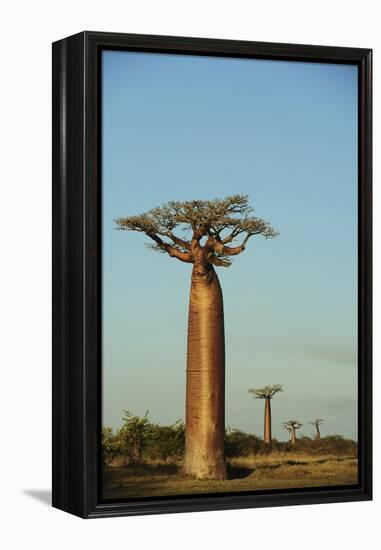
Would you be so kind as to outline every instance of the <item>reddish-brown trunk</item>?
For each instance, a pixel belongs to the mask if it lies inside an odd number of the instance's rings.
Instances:
[[[296,432],[295,428],[292,428],[291,435],[291,443],[294,444],[295,444],[296,440]]]
[[[265,401],[264,427],[264,443],[268,445],[271,445],[272,436],[271,433],[271,402],[270,398],[266,398]]]
[[[224,331],[223,300],[220,285],[214,269],[210,266],[207,273],[198,273],[196,265],[192,275],[189,310],[187,364],[186,399],[186,433],[185,454],[183,470],[184,474],[199,479],[226,479],[226,466],[224,456],[225,410],[225,364]]]

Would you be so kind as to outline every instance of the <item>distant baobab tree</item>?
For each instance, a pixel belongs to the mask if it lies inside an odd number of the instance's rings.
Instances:
[[[290,440],[292,444],[295,444],[297,438],[296,437],[296,430],[300,429],[303,425],[302,423],[296,420],[290,420],[288,421],[283,423],[283,427],[290,433]]]
[[[216,200],[171,201],[160,207],[153,208],[144,214],[116,219],[118,229],[142,232],[153,241],[149,247],[193,266],[191,280],[188,325],[186,398],[186,440],[183,473],[196,478],[226,479],[226,467],[224,453],[225,411],[225,359],[223,297],[215,267],[228,267],[232,264],[231,258],[243,252],[250,237],[260,235],[269,238],[278,235],[265,220],[253,216],[253,208],[249,206],[247,196],[239,194]],[[178,231],[189,231],[189,238],[179,237]],[[241,236],[241,242],[235,246],[227,246]]]
[[[310,422],[311,425],[315,426],[316,430],[316,434],[315,438],[316,440],[320,440],[321,438],[320,430],[319,426],[323,423],[323,419],[315,419],[315,420]]]
[[[262,388],[254,389],[249,389],[248,392],[253,395],[255,399],[265,399],[264,425],[264,444],[271,445],[272,436],[271,431],[271,400],[277,392],[283,392],[283,386],[278,384],[279,385],[274,385],[266,386]]]

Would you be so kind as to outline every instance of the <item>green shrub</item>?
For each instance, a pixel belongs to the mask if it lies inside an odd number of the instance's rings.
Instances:
[[[144,454],[147,459],[155,459],[166,460],[171,459],[175,461],[182,459],[185,447],[185,427],[183,421],[177,421],[176,423],[170,426],[151,425],[150,430],[150,437]]]
[[[102,430],[102,457],[104,465],[109,465],[112,461],[121,451],[120,443],[116,434],[113,433],[113,429],[110,427],[104,427]]]
[[[131,461],[139,462],[142,458],[143,453],[147,446],[151,430],[151,426],[148,419],[148,410],[143,417],[136,416],[128,411],[123,411],[124,413],[123,419],[124,423],[117,433],[117,438],[119,442],[121,453],[127,457]]]
[[[228,430],[225,435],[225,452],[227,457],[247,456],[247,455],[256,453],[263,447],[262,442],[256,435],[252,434],[248,434],[236,429]]]

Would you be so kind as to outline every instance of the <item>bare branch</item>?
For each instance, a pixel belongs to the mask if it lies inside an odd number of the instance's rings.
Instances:
[[[168,232],[167,236],[176,244],[180,246],[185,249],[190,250],[191,246],[191,244],[187,241],[182,240],[171,232]]]
[[[163,250],[169,254],[169,256],[174,257],[184,262],[188,263],[192,263],[192,259],[190,254],[186,252],[182,252],[182,251],[175,247],[170,245],[162,240],[159,236],[153,233],[146,233],[152,240],[154,240],[158,247]]]
[[[227,244],[233,241],[238,235],[242,233],[242,232],[239,228],[235,228],[230,235],[220,241],[224,244]]]
[[[237,255],[241,253],[245,250],[246,244],[248,240],[252,235],[248,234],[247,234],[241,245],[240,245],[236,247],[230,247],[224,246],[222,252],[222,254],[230,256]]]

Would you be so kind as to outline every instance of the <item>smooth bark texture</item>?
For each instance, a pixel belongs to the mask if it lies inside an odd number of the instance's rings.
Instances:
[[[206,274],[204,269],[198,270],[196,265],[192,275],[189,310],[186,390],[186,439],[183,471],[185,475],[200,479],[226,479],[226,467],[224,455],[225,411],[224,412],[225,374],[224,321],[222,292],[217,275],[212,266],[208,266]]]
[[[294,428],[292,428],[291,433],[291,443],[294,444],[296,443],[296,429]]]
[[[271,399],[266,397],[265,402],[264,427],[264,443],[268,445],[271,445],[272,434],[271,433]]]

